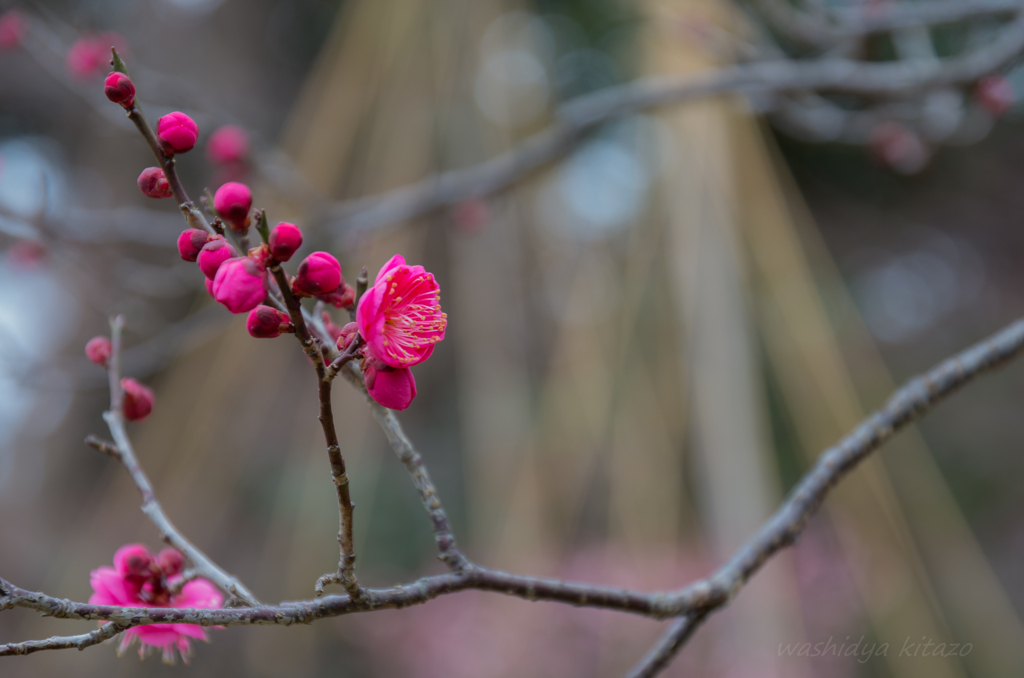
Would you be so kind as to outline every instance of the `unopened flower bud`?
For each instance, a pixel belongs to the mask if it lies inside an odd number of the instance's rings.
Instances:
[[[18,48],[22,43],[24,36],[27,31],[27,23],[21,12],[17,10],[9,10],[0,16],[0,50],[10,50]]]
[[[155,558],[155,564],[163,573],[167,577],[171,577],[180,574],[184,568],[184,559],[180,552],[172,548],[168,548],[161,551]]]
[[[350,322],[340,329],[337,339],[337,347],[339,351],[343,351],[347,349],[355,337],[358,333],[357,323],[353,322]]]
[[[196,262],[199,254],[202,249],[211,239],[211,235],[204,231],[197,229],[187,229],[180,234],[176,244],[180,255],[183,260],[191,262]]]
[[[252,195],[250,189],[244,184],[237,182],[227,182],[216,191],[214,198],[214,207],[218,214],[236,230],[243,231],[249,226],[249,212],[252,206]]]
[[[978,99],[982,106],[994,116],[999,117],[1008,111],[1015,104],[1015,95],[1013,86],[1007,78],[1001,75],[990,75],[979,81],[976,92]]]
[[[151,413],[153,405],[154,397],[151,390],[134,379],[130,378],[122,378],[121,385],[123,393],[122,402],[122,408],[125,418],[130,421],[138,421],[143,419]]]
[[[103,336],[96,336],[88,341],[85,348],[85,352],[88,359],[99,366],[106,368],[108,365],[109,359],[112,353],[112,344],[110,338]]]
[[[340,264],[337,259],[328,253],[320,251],[312,253],[301,262],[298,268],[296,277],[293,283],[293,289],[302,295],[312,296],[330,293],[337,289],[343,282]]]
[[[113,561],[115,570],[125,579],[139,583],[151,577],[153,573],[153,558],[151,552],[142,544],[132,544],[121,547],[115,554]]]
[[[302,244],[302,234],[300,229],[296,225],[286,222],[280,222],[271,230],[269,238],[269,245],[271,253],[278,261],[285,262],[289,260],[295,252]]]
[[[246,158],[249,148],[249,140],[248,135],[243,128],[233,125],[224,125],[213,132],[210,136],[206,150],[207,156],[211,163],[219,165],[238,163]]]
[[[415,382],[410,368],[395,368],[371,357],[366,363],[364,374],[365,383],[369,394],[374,401],[387,408],[397,410],[405,410],[417,395]]]
[[[115,71],[109,74],[106,78],[104,85],[104,92],[108,99],[113,102],[119,104],[126,109],[130,109],[134,104],[136,91],[134,85],[128,76],[123,73]]]
[[[205,288],[207,292],[210,297],[215,299],[213,292],[213,280],[204,277],[204,282]]]
[[[260,304],[250,311],[247,320],[247,329],[250,335],[256,338],[275,338],[284,333],[295,331],[288,314],[272,307]]]
[[[219,268],[225,261],[238,256],[234,247],[221,236],[211,236],[209,241],[203,246],[197,257],[197,262],[200,269],[208,279],[214,280]]]
[[[180,112],[173,112],[160,118],[157,124],[157,133],[162,149],[169,155],[187,152],[193,148],[198,138],[198,126],[189,116]]]
[[[158,199],[172,197],[173,193],[163,170],[158,167],[151,167],[144,170],[139,176],[137,182],[142,193],[149,197]]]
[[[265,283],[265,272],[251,257],[239,257],[225,261],[220,267],[214,279],[213,290],[214,298],[233,313],[245,313],[255,308],[266,298]]]
[[[326,294],[317,295],[317,299],[338,308],[351,309],[355,302],[356,293],[354,288],[342,282],[335,290]]]

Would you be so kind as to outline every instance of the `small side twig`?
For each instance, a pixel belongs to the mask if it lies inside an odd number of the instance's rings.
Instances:
[[[108,623],[93,631],[85,634],[70,636],[57,636],[42,640],[32,640],[23,642],[0,645],[0,657],[9,656],[26,655],[45,650],[70,649],[83,650],[88,647],[98,644],[115,636],[127,628],[115,623]]]
[[[110,410],[103,415],[114,441],[111,451],[103,450],[120,461],[137,487],[143,499],[142,511],[160,531],[165,541],[183,554],[193,565],[196,571],[234,599],[247,606],[255,606],[260,604],[257,598],[237,579],[220,568],[204,553],[185,538],[169,520],[156,497],[149,479],[139,464],[127,433],[121,407],[123,394],[120,384],[120,358],[121,336],[124,320],[121,315],[111,321],[112,351],[108,367],[111,401]],[[108,447],[110,445],[96,439],[100,443]]]

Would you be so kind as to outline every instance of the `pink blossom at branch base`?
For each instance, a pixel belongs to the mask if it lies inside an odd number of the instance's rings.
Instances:
[[[27,22],[21,12],[17,10],[9,10],[0,16],[0,50],[6,51],[15,49],[21,46],[24,37],[27,32],[28,26]]]
[[[88,341],[85,348],[85,353],[88,359],[99,366],[106,368],[110,357],[112,353],[112,344],[110,338],[103,336],[96,336]]]
[[[266,298],[265,283],[265,270],[250,257],[238,257],[224,262],[218,269],[213,285],[213,294],[215,299],[234,314],[249,312],[261,303]]]
[[[210,136],[206,150],[207,157],[212,164],[222,165],[242,162],[248,154],[249,148],[249,136],[243,128],[233,125],[225,125],[215,130]]]
[[[982,79],[977,85],[976,94],[981,105],[995,117],[1001,116],[1013,106],[1016,100],[1013,85],[1006,77],[999,75],[991,75]]]
[[[123,392],[122,399],[122,410],[125,417],[128,421],[138,421],[143,419],[151,413],[154,401],[154,396],[151,390],[134,379],[125,377],[120,381]]]
[[[296,225],[286,222],[280,222],[271,230],[268,242],[271,254],[280,262],[287,262],[292,256],[301,246],[303,241],[301,231]]]
[[[289,315],[272,307],[260,304],[250,311],[246,323],[249,334],[255,338],[276,338],[282,334],[294,331]]]
[[[447,323],[447,315],[441,312],[439,287],[432,274],[419,265],[409,267],[401,255],[395,255],[380,270],[372,287],[363,294],[358,304],[356,320],[361,334],[367,345],[367,353],[393,367],[408,367],[421,363],[431,355],[437,342],[443,340]]]
[[[150,198],[159,199],[172,197],[173,193],[163,169],[156,167],[151,167],[144,169],[137,179],[137,183],[142,193]]]
[[[126,109],[130,109],[134,104],[136,91],[134,85],[128,76],[122,73],[116,71],[109,74],[105,80],[104,87],[104,92],[106,96],[111,102],[119,104]]]
[[[108,68],[111,55],[111,47],[116,48],[122,55],[126,50],[126,42],[122,36],[113,32],[109,32],[96,35],[85,35],[81,37],[71,46],[66,57],[65,64],[67,70],[70,75],[79,79],[91,79],[99,76]]]
[[[177,241],[177,245],[180,257],[185,261],[196,262],[202,249],[211,239],[211,234],[201,230],[189,228],[182,232]]]
[[[157,135],[163,150],[169,155],[187,152],[193,148],[198,138],[198,125],[187,115],[180,112],[173,112],[158,119],[157,126]]]
[[[371,358],[365,362],[364,377],[368,393],[378,404],[393,410],[405,410],[417,395],[415,381],[410,368],[395,368],[375,359]]]
[[[197,257],[197,262],[200,269],[209,280],[214,280],[219,269],[223,262],[239,256],[233,246],[225,240],[223,236],[213,235],[200,251]]]
[[[341,267],[336,258],[325,252],[319,251],[311,254],[300,263],[293,285],[293,290],[301,295],[312,296],[325,294],[335,291],[343,282]]]
[[[249,225],[249,212],[252,206],[252,195],[250,189],[244,184],[237,182],[227,182],[216,191],[214,198],[214,207],[218,214],[236,230],[245,230]]]
[[[224,598],[208,580],[198,579],[185,583],[178,594],[172,592],[174,586],[181,581],[180,575],[182,560],[179,553],[172,557],[167,549],[154,559],[144,546],[135,544],[122,547],[114,557],[115,567],[100,567],[90,573],[90,583],[94,592],[89,599],[89,604],[134,607],[187,608],[220,608]],[[143,658],[152,651],[160,651],[165,662],[174,664],[179,654],[186,664],[191,654],[191,639],[207,640],[206,633],[202,626],[188,624],[139,625],[123,633],[118,651],[120,655],[138,641],[140,645],[139,654]]]

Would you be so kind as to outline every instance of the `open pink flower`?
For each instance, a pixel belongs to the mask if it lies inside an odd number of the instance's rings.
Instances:
[[[360,299],[357,310],[358,330],[366,342],[368,354],[393,367],[400,368],[416,365],[430,357],[436,343],[444,338],[447,321],[446,314],[441,312],[439,287],[433,275],[419,265],[409,267],[401,255],[395,255],[380,270],[372,287],[366,291]]]
[[[392,410],[404,410],[409,406],[417,394],[415,380],[410,369],[406,368],[394,368],[374,358],[369,358],[366,362],[364,377],[369,395],[379,404]]]
[[[189,608],[220,608],[224,598],[208,580],[198,579],[185,583],[178,594],[172,593],[174,585],[180,581],[180,555],[173,559],[169,553],[163,552],[155,559],[144,545],[135,544],[122,547],[114,556],[114,568],[105,566],[91,571],[90,582],[94,592],[89,599],[89,604],[134,607]],[[174,663],[178,653],[186,664],[191,654],[190,639],[206,640],[205,630],[201,626],[189,624],[139,625],[123,632],[119,648],[121,654],[136,642],[140,642],[139,655],[144,658],[149,652],[159,649],[165,662]]]

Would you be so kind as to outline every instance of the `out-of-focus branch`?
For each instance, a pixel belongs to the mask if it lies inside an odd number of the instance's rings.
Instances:
[[[112,638],[126,628],[115,623],[108,623],[89,633],[73,636],[57,636],[42,640],[0,645],[0,657],[8,656],[25,655],[45,650],[72,649],[84,650],[86,648]]]
[[[121,336],[124,320],[119,316],[111,321],[112,353],[109,362],[108,372],[111,397],[110,410],[103,415],[114,441],[114,447],[97,440],[89,441],[91,445],[116,458],[123,465],[137,487],[143,499],[142,511],[151,520],[161,533],[165,541],[179,551],[192,563],[195,570],[242,604],[253,606],[259,605],[259,601],[241,582],[223,570],[201,551],[184,537],[167,517],[155,495],[150,481],[138,462],[126,430],[122,409],[122,391],[120,383],[120,354]]]
[[[824,57],[813,60],[780,59],[729,66],[708,74],[652,77],[582,96],[562,106],[556,124],[527,138],[514,148],[473,167],[439,173],[420,182],[380,194],[336,204],[324,217],[334,228],[343,231],[373,229],[401,222],[431,211],[469,199],[496,194],[569,150],[582,135],[600,124],[641,110],[734,92],[765,98],[770,111],[772,94],[805,91],[845,93],[874,97],[902,97],[912,92],[973,82],[1007,64],[1024,50],[1024,12],[1018,11],[1016,18],[1002,29],[994,40],[979,50],[945,60],[921,59],[887,62],[861,62],[845,58]]]
[[[23,607],[61,618],[112,621],[127,628],[143,624],[186,623],[205,625],[287,625],[358,612],[420,604],[441,595],[469,589],[498,592],[534,601],[545,600],[635,613],[656,618],[679,618],[659,644],[634,670],[634,676],[653,676],[670,661],[706,616],[727,605],[769,558],[793,542],[833,488],[865,458],[896,433],[977,376],[1002,366],[1024,352],[1024,318],[946,361],[897,390],[882,409],[875,412],[835,446],[825,451],[780,507],[761,529],[716,573],[676,591],[645,593],[509,574],[469,564],[460,569],[388,589],[361,589],[359,599],[346,595],[278,605],[235,609],[126,608],[74,602],[26,591],[0,578],[0,609]],[[345,374],[355,368],[350,362]]]

